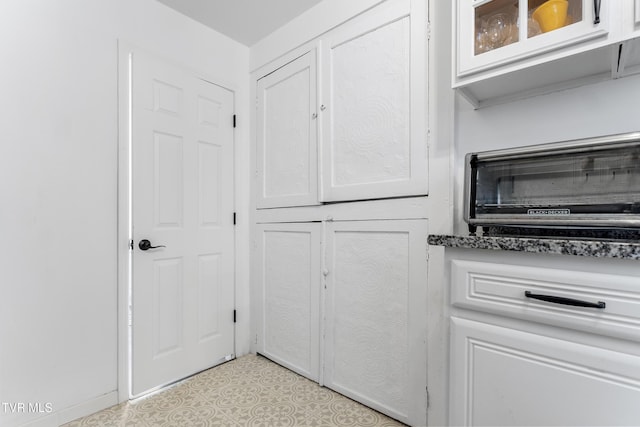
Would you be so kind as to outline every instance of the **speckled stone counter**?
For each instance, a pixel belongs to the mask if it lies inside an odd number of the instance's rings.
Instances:
[[[502,237],[435,235],[430,235],[427,242],[431,245],[458,248],[483,249],[537,253],[571,255],[604,258],[610,258],[640,260],[640,242],[596,240],[579,240],[544,238],[518,237]]]

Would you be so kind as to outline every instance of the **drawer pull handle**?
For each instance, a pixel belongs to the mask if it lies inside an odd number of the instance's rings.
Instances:
[[[605,302],[600,301],[596,303],[568,298],[548,295],[534,294],[529,291],[525,291],[525,297],[544,301],[558,304],[574,306],[604,309],[606,306]]]

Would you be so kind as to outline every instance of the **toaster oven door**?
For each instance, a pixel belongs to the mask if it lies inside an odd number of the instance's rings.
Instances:
[[[547,154],[538,152],[516,156],[496,157],[473,154],[467,156],[467,221],[471,224],[508,224],[531,225],[538,224],[612,226],[640,226],[640,146],[635,143],[611,147],[605,146],[582,151],[571,150],[551,152]]]

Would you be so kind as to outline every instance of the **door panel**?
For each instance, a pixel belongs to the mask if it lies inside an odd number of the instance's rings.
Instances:
[[[198,187],[199,191],[198,195],[199,199],[199,222],[201,227],[206,226],[217,226],[220,218],[220,193],[219,191],[221,183],[220,176],[221,165],[220,160],[222,147],[215,144],[199,141],[198,146],[199,160],[198,164],[199,178],[200,182]]]
[[[213,339],[220,335],[220,318],[221,312],[220,301],[221,287],[220,278],[220,255],[216,254],[214,255],[199,255],[198,260],[198,322],[199,330],[198,339],[200,343]]]
[[[427,154],[423,131],[417,124],[426,121],[426,111],[412,96],[411,88],[424,87],[414,78],[425,74],[420,71],[425,50],[421,51],[416,46],[426,48],[425,41],[412,26],[421,27],[410,18],[410,2],[399,0],[378,8],[369,15],[364,15],[350,25],[331,33],[321,41],[321,58],[323,79],[321,117],[323,129],[322,156],[322,182],[321,201],[339,201],[427,194]]]
[[[640,360],[637,356],[603,348],[598,344],[592,346],[475,321],[451,317],[451,425],[534,426],[636,425],[640,417]]]
[[[183,337],[182,332],[184,328],[182,320],[182,303],[184,299],[184,290],[182,278],[182,258],[160,260],[154,261],[153,294],[153,308],[152,317],[154,345],[153,357],[160,357],[165,354],[183,348]]]
[[[426,322],[426,221],[401,220],[397,221],[366,221],[329,223],[327,227],[327,249],[326,253],[328,272],[326,283],[325,382],[326,386],[404,422],[420,425],[425,422],[426,406],[425,326]]]
[[[139,395],[217,364],[234,353],[233,307],[234,303],[233,150],[233,93],[198,78],[190,72],[147,55],[136,53],[133,58],[132,131],[133,262],[132,317],[133,395]],[[144,251],[138,248],[138,241],[149,239],[152,245],[164,246]]]
[[[409,18],[405,18],[335,47],[331,51],[332,74],[332,86],[335,93],[332,106],[332,182],[337,187],[371,182],[405,180],[410,176],[409,125],[409,54],[408,50]],[[380,61],[378,55],[388,57],[389,63]]]
[[[316,54],[314,50],[300,57],[259,80],[257,84],[257,163],[258,179],[257,208],[313,205],[318,204],[317,151],[316,87]]]
[[[183,223],[182,219],[183,211],[182,203],[184,198],[183,189],[183,137],[154,132],[154,151],[155,155],[154,168],[154,180],[155,184],[154,193],[156,220],[156,227],[181,227]]]
[[[319,381],[320,273],[321,250],[320,243],[321,224],[317,223],[298,223],[294,224],[263,224],[258,226],[258,268],[256,276],[260,282],[262,312],[260,316],[262,326],[259,331],[259,343],[258,348],[260,353],[314,381]]]

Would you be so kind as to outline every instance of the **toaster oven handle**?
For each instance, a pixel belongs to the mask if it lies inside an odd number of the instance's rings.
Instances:
[[[529,291],[525,291],[525,297],[540,300],[557,304],[568,305],[573,306],[593,308],[604,309],[606,306],[605,302],[600,301],[596,303],[568,298],[550,295],[534,294]]]
[[[468,224],[469,233],[474,236],[477,228],[473,221],[476,216],[475,210],[477,198],[477,175],[478,163],[477,154],[472,153],[468,153],[465,158],[466,163],[465,170],[465,194],[466,200],[464,216]]]

